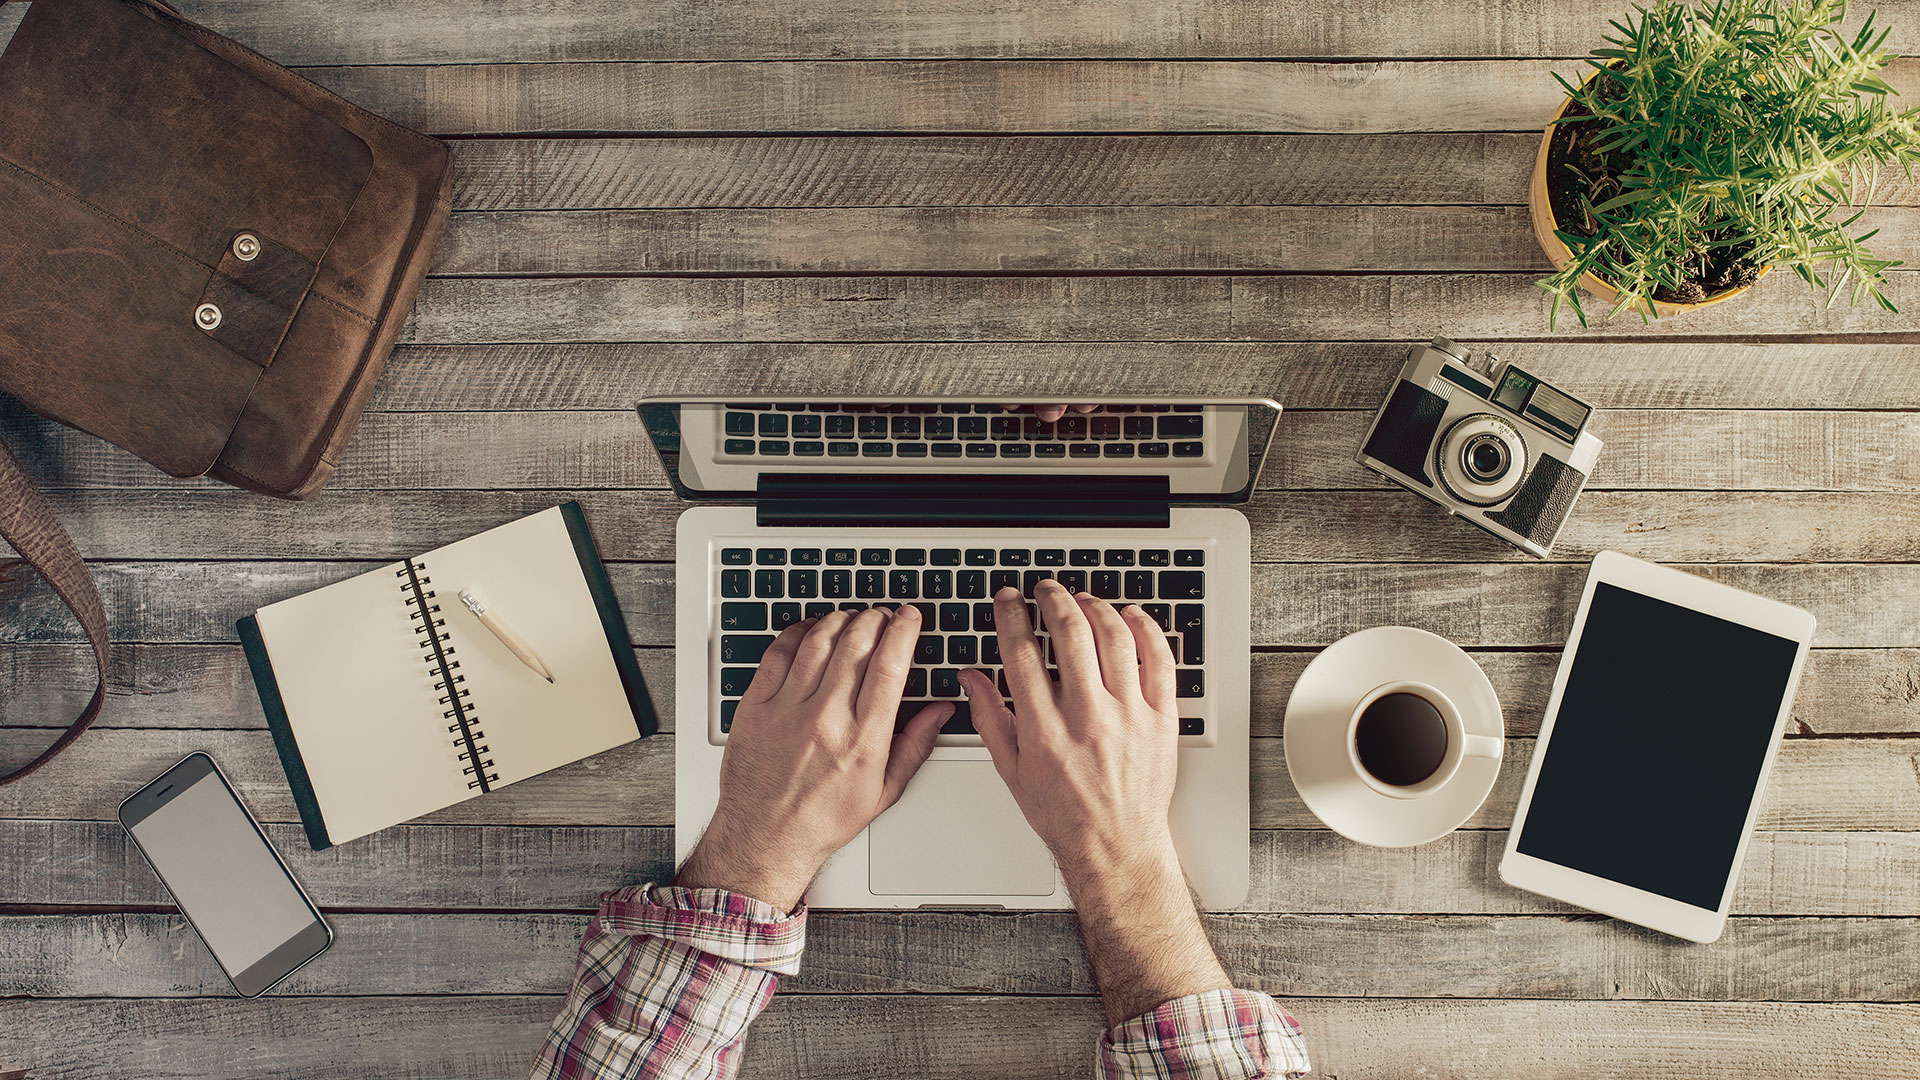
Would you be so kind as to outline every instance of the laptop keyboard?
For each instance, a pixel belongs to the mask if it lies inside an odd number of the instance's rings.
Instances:
[[[1137,602],[1161,626],[1175,659],[1182,741],[1205,744],[1212,741],[1200,700],[1206,697],[1206,549],[1199,547],[725,547],[719,549],[720,731],[724,738],[765,650],[784,627],[833,612],[912,604],[922,611],[922,628],[896,723],[902,725],[929,702],[952,701],[958,709],[942,728],[942,744],[979,744],[957,675],[962,668],[977,667],[994,677],[1012,709],[996,636],[992,596],[1004,587],[1020,588],[1045,650],[1050,673],[1057,675],[1050,640],[1032,597],[1038,582],[1052,577],[1074,592],[1084,591],[1123,605]]]
[[[917,404],[733,404],[725,405],[723,455],[770,458],[1012,459],[1181,459],[1205,457],[1205,416],[1201,405],[1103,405],[1096,414],[1070,414],[1048,423],[1028,411],[1009,411],[993,405]]]

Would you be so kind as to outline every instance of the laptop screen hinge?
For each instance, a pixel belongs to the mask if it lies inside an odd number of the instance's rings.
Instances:
[[[761,526],[948,527],[1014,526],[1031,527],[1167,528],[1170,521],[1170,486],[1167,476],[1038,476],[827,473],[762,475],[757,490],[757,524]]]

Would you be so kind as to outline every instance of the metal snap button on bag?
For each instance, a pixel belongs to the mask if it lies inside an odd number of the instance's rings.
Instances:
[[[195,322],[202,330],[210,332],[216,329],[221,325],[223,314],[217,305],[210,303],[203,303],[195,310]]]
[[[261,246],[259,239],[251,233],[241,233],[235,239],[232,246],[233,255],[243,261],[252,261],[260,254]]]

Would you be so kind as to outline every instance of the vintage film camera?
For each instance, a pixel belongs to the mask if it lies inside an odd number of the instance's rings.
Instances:
[[[1460,345],[1439,337],[1431,345],[1415,347],[1357,453],[1358,461],[1497,536],[1539,557],[1547,556],[1594,465],[1603,442],[1585,430],[1593,408],[1490,353],[1476,366]]]

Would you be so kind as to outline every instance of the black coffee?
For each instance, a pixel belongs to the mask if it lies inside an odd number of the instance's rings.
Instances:
[[[1363,768],[1385,784],[1408,787],[1423,782],[1440,769],[1448,748],[1448,730],[1443,716],[1431,702],[1415,693],[1397,692],[1384,695],[1369,704],[1358,720],[1355,730],[1356,753]]]

